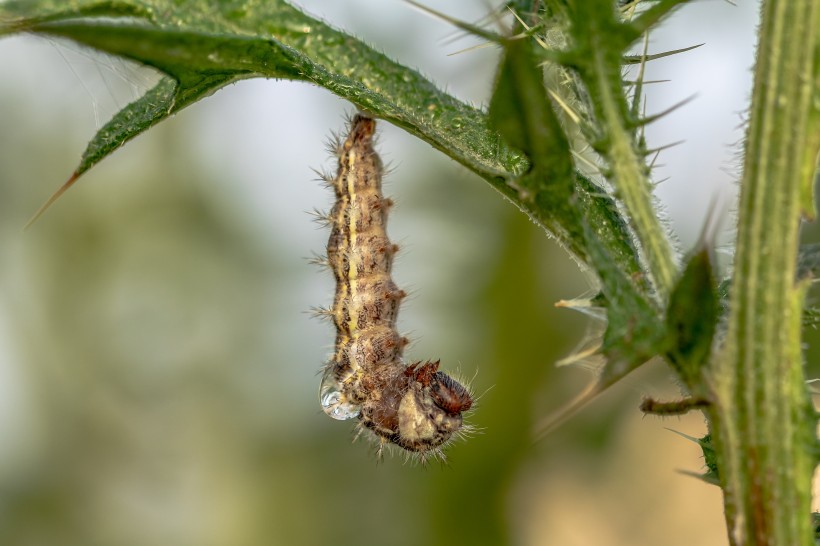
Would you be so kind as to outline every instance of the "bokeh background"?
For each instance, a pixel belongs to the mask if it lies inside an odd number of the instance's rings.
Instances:
[[[327,236],[304,211],[330,206],[331,195],[315,181],[311,168],[333,167],[323,144],[353,107],[327,92],[301,83],[255,80],[235,84],[154,128],[96,167],[30,230],[20,232],[27,219],[71,172],[90,137],[111,115],[153,85],[155,73],[63,42],[24,36],[0,39],[0,545],[157,546],[507,544],[560,546],[725,544],[720,492],[678,471],[701,471],[699,448],[669,430],[702,436],[702,417],[645,419],[636,408],[644,395],[673,398],[678,392],[665,366],[649,363],[544,439],[533,442],[532,427],[571,399],[590,379],[583,367],[555,368],[556,361],[574,352],[601,325],[553,303],[590,293],[590,280],[548,237],[480,179],[395,127],[381,123],[380,151],[394,167],[385,189],[397,202],[389,233],[404,248],[394,270],[396,282],[414,296],[403,306],[399,324],[414,339],[409,358],[441,358],[444,366],[469,379],[481,400],[470,420],[482,433],[449,449],[449,463],[418,466],[397,455],[378,462],[367,442],[353,442],[351,425],[330,420],[318,408],[318,374],[334,340],[330,325],[309,317],[309,308],[331,302],[333,280],[303,259],[323,250]],[[726,227],[718,241],[729,241],[744,109],[749,97],[757,3],[708,0],[685,6],[651,37],[651,51],[706,44],[698,50],[651,64],[648,78],[673,81],[649,87],[647,112],[657,112],[696,93],[695,100],[649,128],[652,145],[686,142],[661,154],[658,195],[684,253],[698,239],[711,202]],[[401,2],[304,0],[300,6],[421,70],[461,99],[486,104],[499,52],[492,47],[449,56],[476,43]],[[479,20],[490,9],[484,2],[427,3],[464,20]]]

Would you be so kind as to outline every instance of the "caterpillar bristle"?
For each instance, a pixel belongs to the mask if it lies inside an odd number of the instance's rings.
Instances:
[[[338,157],[342,154],[343,150],[343,139],[341,135],[335,132],[332,132],[329,138],[326,140],[325,145],[326,152],[333,157]]]
[[[328,187],[332,187],[334,179],[334,175],[326,171],[314,168],[311,169],[317,177],[312,181],[317,181]]]
[[[330,269],[331,265],[330,261],[326,255],[322,255],[317,253],[315,253],[306,260],[309,264],[317,266],[322,269]]]
[[[310,313],[313,318],[317,318],[321,320],[332,320],[334,316],[334,313],[332,309],[319,306],[315,306],[310,308]]]
[[[307,214],[311,216],[312,221],[318,224],[323,227],[328,227],[333,223],[333,218],[329,212],[323,211],[315,207],[312,211],[307,211]]]

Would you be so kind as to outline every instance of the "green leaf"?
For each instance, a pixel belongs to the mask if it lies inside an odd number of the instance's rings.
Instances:
[[[640,277],[639,265],[633,259],[636,253],[628,227],[621,219],[615,201],[599,186],[575,172],[569,143],[544,85],[544,77],[535,48],[535,42],[529,39],[507,40],[489,110],[490,120],[507,143],[525,153],[530,160],[530,170],[514,181],[521,201],[534,203],[536,209],[546,211],[566,230],[566,238],[574,241],[585,240],[581,220],[583,215],[587,224],[597,226],[596,237],[608,248],[619,267],[631,276]],[[583,245],[573,250],[585,261],[589,260],[588,249]],[[648,291],[648,284],[640,283],[632,287]]]
[[[165,77],[142,97],[124,108],[99,130],[84,152],[79,165],[66,183],[55,192],[27,223],[26,228],[37,220],[59,197],[75,183],[82,174],[125,143],[165,118],[213,91],[214,87],[227,84],[235,78],[228,76],[215,75],[198,79],[192,75],[181,77],[188,85],[183,85],[172,77]]]
[[[51,21],[68,20],[74,18],[101,16],[135,17],[140,19],[153,20],[154,11],[148,3],[136,1],[66,0],[7,0],[0,4],[0,35],[31,30],[33,26]]]
[[[720,486],[716,454],[712,441],[711,435],[707,434],[701,438],[697,438],[679,431],[672,429],[666,429],[675,434],[699,445],[701,449],[706,470],[704,474],[682,471],[683,474],[698,478],[709,484]]]
[[[175,107],[151,118],[154,124],[182,107],[236,79],[254,77],[287,78],[310,82],[325,88],[422,139],[481,176],[511,200],[576,256],[587,258],[578,226],[568,225],[566,216],[556,215],[540,200],[524,202],[514,181],[530,168],[527,158],[505,145],[489,125],[487,114],[444,93],[418,73],[395,62],[356,39],[306,15],[280,0],[271,0],[248,7],[244,2],[186,2],[181,5],[170,0],[125,0],[114,2],[87,0],[27,0],[0,4],[0,20],[5,21],[5,29],[22,30],[62,37],[159,68],[179,81],[174,100]],[[625,269],[638,270],[637,254],[620,230],[625,224],[617,208],[604,197],[600,188],[578,175],[576,193],[600,227],[604,240],[620,245],[613,252]],[[85,170],[129,139],[152,125],[135,121],[131,127],[120,126],[116,132],[106,127],[93,140],[79,170]],[[141,109],[153,104],[150,97],[128,108]]]
[[[597,271],[601,284],[601,292],[607,303],[607,323],[602,350],[607,360],[599,381],[602,389],[612,384],[654,356],[661,353],[665,344],[665,330],[659,311],[651,301],[636,288],[634,279],[623,272],[604,245],[599,241],[593,229],[584,222],[584,228],[592,266]]]
[[[551,186],[560,188],[558,197],[566,199],[573,193],[573,167],[569,144],[547,94],[543,79],[543,74],[534,51],[534,42],[529,39],[509,41],[505,45],[505,54],[501,63],[489,109],[490,121],[509,145],[524,152],[530,158],[532,178],[537,183],[544,181]]]
[[[444,93],[416,72],[400,65],[355,39],[305,15],[281,1],[270,0],[243,11],[231,2],[178,4],[169,1],[99,3],[90,1],[56,2],[39,1],[0,4],[0,17],[31,17],[16,22],[14,28],[69,38],[83,44],[156,67],[177,78],[198,73],[254,77],[288,78],[311,82],[326,88],[378,116],[392,122],[429,142],[502,189],[511,172],[526,170],[525,158],[500,143],[497,134],[489,128],[484,114]],[[76,19],[83,14],[105,15],[108,19]],[[52,21],[62,17],[72,22],[42,24],[42,20]],[[135,12],[149,15],[142,22],[134,17]],[[128,16],[121,21],[112,22],[119,16]]]
[[[701,370],[707,364],[717,324],[719,305],[715,279],[709,249],[704,245],[701,249],[692,255],[670,296],[667,311],[666,322],[669,346],[667,356],[690,392],[697,390],[697,385],[702,384]]]
[[[529,170],[513,181],[520,200],[525,203],[532,203],[535,209],[546,211],[561,224],[569,239],[578,241],[582,238],[579,221],[580,210],[573,197],[576,192],[576,178],[569,144],[549,98],[543,80],[543,73],[533,50],[535,42],[529,38],[505,42],[505,51],[496,80],[494,92],[490,102],[489,115],[490,121],[508,144],[524,152],[530,161]],[[587,258],[586,249],[577,246],[576,253],[583,259]]]
[[[515,192],[507,184],[513,173],[526,170],[527,160],[501,143],[497,134],[489,128],[485,114],[447,95],[414,71],[396,63],[357,40],[303,14],[284,3],[273,0],[255,7],[255,11],[236,11],[229,2],[203,5],[189,3],[179,8],[173,2],[127,3],[100,3],[90,2],[56,3],[42,1],[0,4],[0,20],[10,21],[11,28],[65,37],[110,53],[121,55],[158,68],[175,77],[180,83],[179,96],[202,97],[235,79],[246,77],[271,77],[303,80],[325,87],[377,116],[388,120],[425,140],[477,173],[510,198]],[[541,213],[523,208],[542,225],[546,225]],[[83,14],[106,15],[107,19],[77,19]],[[69,23],[41,23],[61,18],[69,19]],[[163,13],[162,22],[149,25],[145,23],[158,20],[156,13]],[[135,12],[144,15],[146,20],[134,19]],[[121,15],[128,16],[123,21],[111,20]],[[136,133],[148,127],[134,127]],[[91,148],[105,148],[92,142]]]
[[[565,51],[558,58],[565,67],[574,71],[584,86],[588,113],[586,133],[588,141],[605,162],[602,172],[612,185],[625,210],[631,229],[640,245],[643,262],[642,268],[648,272],[658,300],[665,301],[678,274],[671,243],[655,209],[645,151],[638,130],[640,123],[632,114],[622,80],[622,66],[624,50],[640,36],[632,22],[623,22],[616,12],[614,3],[609,0],[549,0],[548,5],[565,17],[571,38]],[[656,8],[669,4],[663,0],[643,13],[659,14]]]
[[[704,462],[707,469],[705,476],[711,483],[719,484],[719,478],[716,453],[713,445],[711,435],[707,434],[703,437],[696,440],[702,450]]]
[[[639,292],[630,297],[640,298],[640,292],[647,289],[629,231],[616,203],[602,188],[572,170],[567,146],[555,123],[555,115],[545,92],[527,39],[514,47],[508,67],[516,72],[508,77],[526,80],[526,99],[538,107],[538,122],[530,127],[525,146],[532,155],[530,159],[506,145],[489,123],[488,115],[447,95],[417,73],[393,61],[358,40],[304,14],[280,0],[271,0],[248,7],[245,3],[223,2],[183,3],[161,0],[103,2],[88,0],[33,0],[0,4],[0,18],[10,28],[63,37],[158,68],[176,80],[176,86],[167,80],[119,114],[95,136],[76,172],[84,172],[128,140],[187,105],[237,79],[255,77],[286,78],[310,82],[323,87],[419,137],[480,175],[553,235],[571,252],[586,262],[589,258],[577,211],[581,209],[589,225],[595,226],[596,239],[621,273],[635,280],[622,288]],[[522,180],[524,172],[534,176]]]
[[[491,126],[487,113],[463,103],[438,89],[433,83],[350,36],[304,14],[281,0],[270,0],[250,5],[245,2],[175,2],[171,0],[27,0],[0,4],[3,31],[22,30],[65,38],[158,68],[170,76],[154,89],[124,110],[101,129],[90,144],[76,173],[85,172],[128,140],[191,103],[238,79],[254,77],[285,78],[309,82],[327,89],[374,115],[409,131],[481,176],[555,237],[565,248],[585,262],[591,261],[587,240],[594,240],[595,263],[602,263],[608,301],[626,301],[625,309],[614,311],[609,332],[610,352],[632,368],[648,357],[655,337],[644,335],[657,324],[657,312],[646,297],[650,289],[629,229],[614,199],[600,186],[573,170],[566,140],[562,136],[542,83],[529,38],[513,46],[501,92],[508,95],[522,91],[509,88],[512,81],[526,86],[522,97],[539,112],[534,124],[525,121],[524,146],[530,158],[508,146]],[[619,342],[633,334],[638,341],[633,348]],[[78,173],[61,190],[71,186]]]

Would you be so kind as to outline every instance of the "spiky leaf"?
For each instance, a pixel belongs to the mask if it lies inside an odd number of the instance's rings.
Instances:
[[[707,362],[716,328],[719,306],[716,286],[709,249],[704,246],[692,255],[670,296],[666,319],[669,346],[667,355],[683,381],[691,391],[702,381],[701,371]]]

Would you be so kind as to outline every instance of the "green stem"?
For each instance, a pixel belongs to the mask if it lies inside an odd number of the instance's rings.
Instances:
[[[795,283],[802,190],[807,181],[801,178],[801,162],[807,154],[807,136],[818,127],[810,127],[813,46],[820,23],[820,4],[815,0],[764,0],[758,53],[740,199],[738,237],[730,303],[729,325],[725,342],[708,375],[714,403],[708,412],[717,455],[718,473],[724,493],[729,540],[732,545],[814,545],[811,521],[811,481],[816,452],[815,417],[806,389],[801,352],[800,327],[805,287]]]
[[[613,182],[618,196],[626,209],[630,225],[640,245],[645,270],[649,273],[660,301],[665,302],[673,286],[677,273],[677,268],[672,248],[666,230],[659,219],[654,205],[647,167],[631,127],[627,126],[629,115],[620,74],[620,65],[613,63],[606,44],[596,42],[595,47],[590,47],[592,58],[586,72],[586,80],[593,95],[597,115],[604,133],[602,154],[608,159],[610,172],[608,178]]]
[[[643,252],[643,259],[651,275],[655,287],[661,300],[665,301],[671,291],[677,271],[671,245],[666,235],[666,229],[662,226],[652,202],[652,196],[646,174],[646,167],[643,159],[638,156],[629,131],[620,125],[620,118],[611,114],[615,108],[604,103],[604,111],[608,114],[604,122],[611,132],[610,163],[617,186],[618,194],[628,212],[628,218]],[[602,98],[613,98],[604,93]]]

